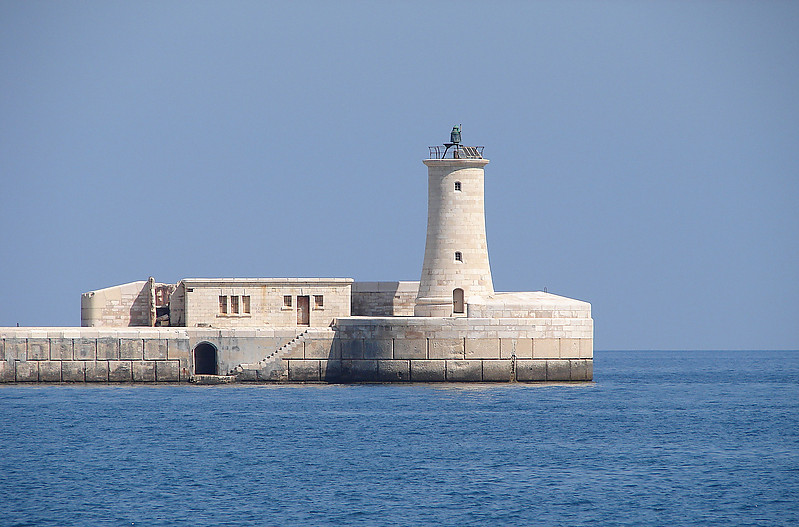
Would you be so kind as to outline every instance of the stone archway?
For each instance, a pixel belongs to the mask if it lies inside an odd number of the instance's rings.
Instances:
[[[218,363],[217,348],[213,345],[207,342],[203,342],[194,347],[194,375],[218,375]]]

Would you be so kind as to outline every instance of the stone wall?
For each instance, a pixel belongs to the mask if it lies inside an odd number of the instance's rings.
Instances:
[[[151,314],[149,289],[147,281],[138,281],[130,283],[106,288],[81,294],[81,327],[114,327],[149,326]]]
[[[300,327],[298,320],[298,296],[309,296],[309,327],[326,327],[337,317],[350,316],[352,279],[184,279],[173,295],[176,312],[176,320],[182,320],[186,327],[220,327],[224,328],[243,327]],[[224,297],[227,307],[222,309],[220,297]],[[249,313],[246,308],[245,299],[249,304]],[[232,304],[235,297],[237,305]]]
[[[592,339],[451,338],[344,338],[334,337],[308,339],[297,346],[282,360],[284,381],[293,382],[542,382],[590,381],[593,377]]]
[[[397,281],[395,282],[354,282],[352,286],[352,302],[351,315],[356,316],[413,316],[415,302],[419,287],[419,282],[407,281]]]

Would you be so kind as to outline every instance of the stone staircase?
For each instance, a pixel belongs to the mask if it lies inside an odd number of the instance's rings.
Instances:
[[[288,379],[287,367],[283,358],[290,356],[298,350],[312,333],[319,332],[326,332],[331,331],[327,328],[309,328],[296,336],[287,343],[274,351],[261,360],[256,363],[246,364],[240,364],[229,373],[236,377],[237,381],[251,382],[256,381],[284,381]]]

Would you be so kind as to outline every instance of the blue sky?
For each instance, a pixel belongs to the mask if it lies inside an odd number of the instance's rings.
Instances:
[[[799,294],[799,2],[24,2],[0,1],[0,291],[0,325],[79,325],[79,293],[153,276],[164,283],[187,277],[343,276],[363,280],[419,280],[425,241],[427,146],[444,142],[452,125],[462,123],[464,143],[485,145],[487,234],[495,288],[502,291],[547,290],[593,303],[597,349],[799,349],[796,307]]]

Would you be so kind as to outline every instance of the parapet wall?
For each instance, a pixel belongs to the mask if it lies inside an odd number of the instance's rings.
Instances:
[[[419,281],[399,281],[395,282],[355,282],[352,286],[352,307],[351,312],[353,316],[413,316],[414,308],[419,286]]]

